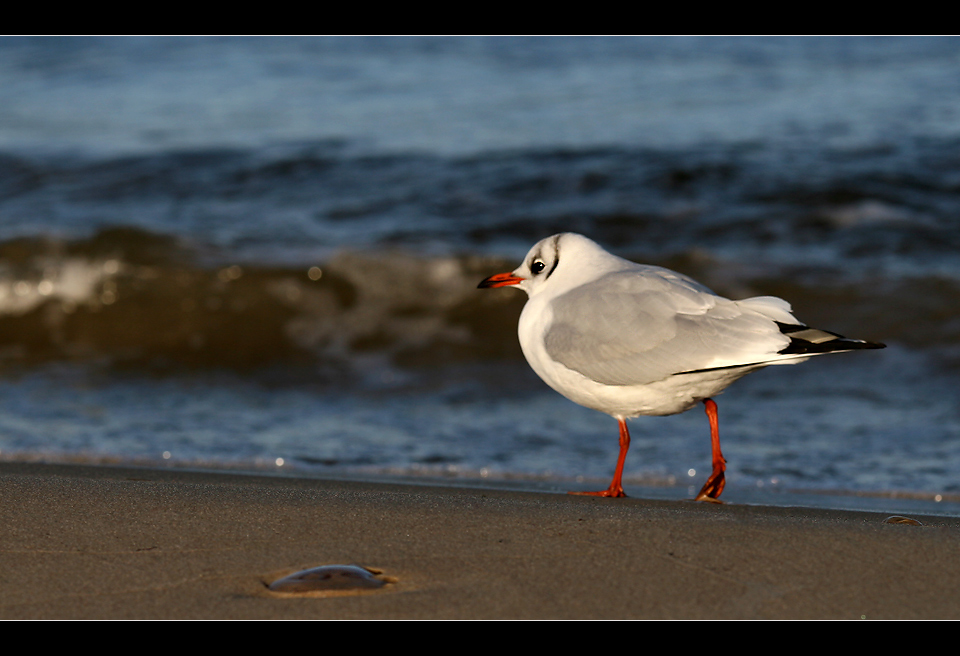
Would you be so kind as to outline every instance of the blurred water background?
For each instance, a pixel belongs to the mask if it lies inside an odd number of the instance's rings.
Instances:
[[[618,450],[615,421],[563,399],[532,375],[518,348],[515,325],[525,297],[515,290],[476,290],[480,278],[514,268],[533,242],[559,231],[581,231],[622,256],[687,272],[725,295],[779,294],[811,325],[889,344],[885,351],[841,355],[750,375],[718,398],[731,500],[832,505],[939,500],[933,511],[960,513],[960,41],[956,38],[479,37],[171,38],[0,38],[0,460],[203,467],[327,476],[406,477],[564,489],[608,483]],[[626,471],[628,490],[684,498],[708,474],[710,446],[702,411],[635,421]]]

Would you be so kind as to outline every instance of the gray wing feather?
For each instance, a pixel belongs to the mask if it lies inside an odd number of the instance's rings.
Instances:
[[[790,342],[779,330],[774,320],[792,320],[788,305],[780,299],[763,297],[737,302],[716,295],[696,282],[665,269],[646,267],[642,270],[613,273],[559,296],[551,302],[552,319],[545,336],[545,347],[551,358],[589,378],[608,385],[634,385],[651,383],[677,373],[714,367],[753,364],[775,355]]]

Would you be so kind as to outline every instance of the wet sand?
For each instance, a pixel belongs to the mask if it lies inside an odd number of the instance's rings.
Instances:
[[[128,468],[4,463],[0,467],[0,619],[667,619],[959,619],[960,611],[960,518],[913,515],[923,526],[883,523],[892,514],[635,499],[608,500],[549,493]],[[266,589],[268,583],[295,570],[327,564],[356,564],[375,569],[395,582],[366,593],[325,597],[277,597]]]

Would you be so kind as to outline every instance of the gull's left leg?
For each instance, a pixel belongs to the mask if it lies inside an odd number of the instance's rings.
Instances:
[[[711,475],[695,498],[696,501],[704,501],[716,503],[722,503],[719,499],[725,485],[725,468],[726,462],[722,454],[719,439],[718,412],[716,403],[711,399],[704,399],[705,411],[709,420],[711,432],[712,456],[712,464],[713,470]]]

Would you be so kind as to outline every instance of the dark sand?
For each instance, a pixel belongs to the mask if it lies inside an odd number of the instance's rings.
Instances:
[[[2,499],[0,534],[0,618],[201,619],[401,619],[797,618],[875,619],[960,618],[960,518],[914,515],[924,526],[885,524],[888,514],[635,499],[612,500],[547,493],[126,468],[16,464],[0,464]],[[381,570],[397,582],[366,594],[321,598],[275,598],[264,585],[293,570],[327,564],[357,564]]]

